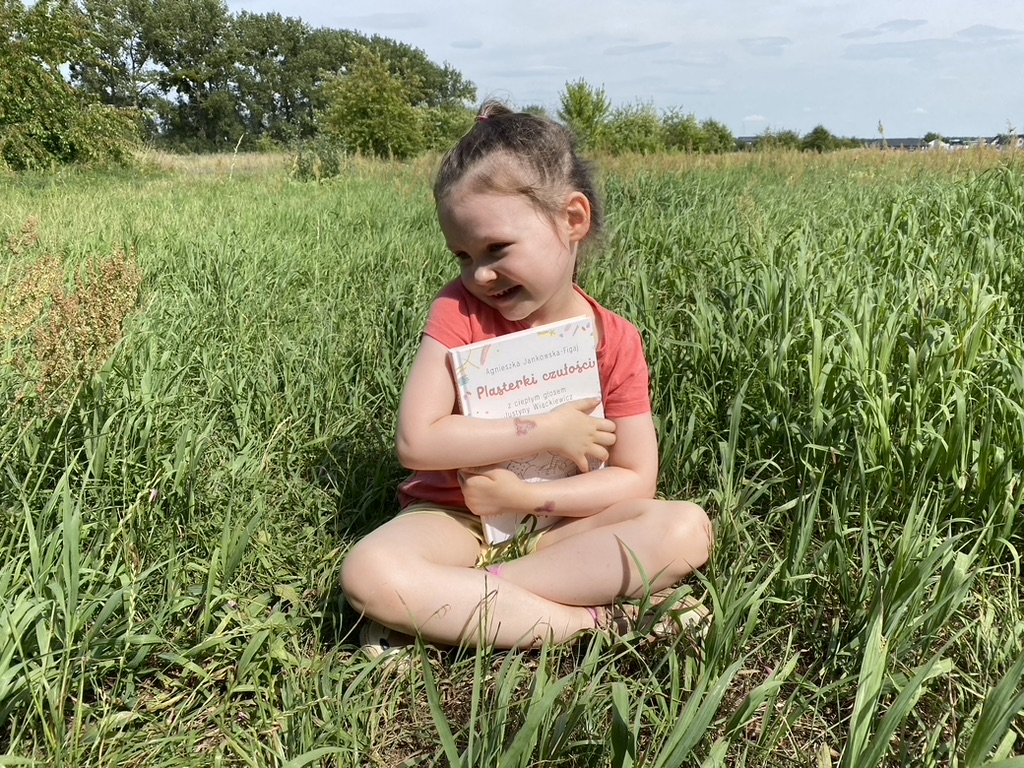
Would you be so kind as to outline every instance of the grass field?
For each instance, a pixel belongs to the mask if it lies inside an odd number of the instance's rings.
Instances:
[[[1024,616],[1020,585],[1024,521],[1024,166],[998,154],[908,155],[864,151],[817,157],[786,155],[616,160],[604,168],[610,234],[581,282],[601,302],[638,324],[647,344],[662,457],[660,493],[699,501],[718,522],[718,545],[708,569],[689,586],[713,606],[716,623],[704,644],[612,645],[602,638],[532,653],[478,653],[423,647],[407,667],[369,662],[356,651],[355,617],[337,588],[340,560],[355,539],[394,513],[394,488],[403,475],[392,449],[396,403],[432,296],[456,271],[434,221],[429,195],[431,162],[402,166],[352,161],[338,179],[318,184],[290,181],[287,162],[230,157],[191,166],[152,157],[137,171],[0,178],[0,647],[0,765],[79,766],[899,766],[1024,767]]]

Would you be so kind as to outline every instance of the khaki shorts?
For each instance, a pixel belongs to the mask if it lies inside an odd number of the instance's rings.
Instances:
[[[480,553],[474,567],[482,568],[517,558],[532,553],[536,550],[545,531],[535,531],[529,532],[497,545],[488,545],[485,538],[481,518],[463,508],[448,507],[429,502],[414,502],[400,511],[396,517],[411,515],[431,515],[449,518],[459,523],[476,538],[480,545]]]

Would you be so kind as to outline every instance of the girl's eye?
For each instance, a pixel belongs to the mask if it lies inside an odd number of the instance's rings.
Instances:
[[[495,243],[488,246],[488,252],[493,254],[498,253],[504,250],[508,245],[507,243]]]

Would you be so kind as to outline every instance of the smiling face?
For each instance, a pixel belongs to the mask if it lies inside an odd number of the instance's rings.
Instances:
[[[461,184],[438,205],[438,218],[449,248],[460,262],[462,282],[470,293],[498,311],[506,319],[534,326],[588,313],[590,307],[573,288],[572,279],[579,244],[589,231],[590,211],[587,198],[579,192],[568,193],[564,205],[552,217],[543,212],[525,195],[475,191]]]

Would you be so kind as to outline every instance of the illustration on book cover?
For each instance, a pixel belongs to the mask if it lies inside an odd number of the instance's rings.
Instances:
[[[545,481],[569,476],[577,472],[577,468],[574,462],[561,456],[548,453],[542,453],[509,461],[507,468],[525,481],[530,482]]]

